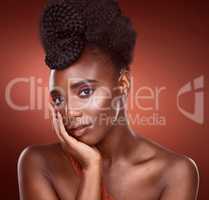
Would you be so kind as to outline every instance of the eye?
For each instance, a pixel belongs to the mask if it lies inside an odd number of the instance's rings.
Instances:
[[[90,88],[89,87],[87,88],[81,89],[79,93],[79,97],[83,98],[87,98],[93,94],[95,90],[96,89]]]
[[[64,97],[62,96],[56,96],[52,97],[54,104],[57,106],[61,105],[64,101]]]

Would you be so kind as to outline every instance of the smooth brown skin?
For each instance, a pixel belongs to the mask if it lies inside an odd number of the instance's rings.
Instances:
[[[101,88],[105,86],[110,89],[120,86],[121,90],[111,90],[113,97],[120,95],[126,100],[123,95],[130,84],[129,73],[122,74],[119,79],[119,73],[106,55],[99,51],[94,52],[86,48],[79,60],[70,67],[62,71],[52,70],[50,74],[49,88],[52,95],[57,86],[62,87],[65,101],[69,105],[67,111],[61,106],[54,109],[58,116],[58,121],[53,114],[52,120],[59,142],[54,144],[30,146],[23,150],[18,161],[18,177],[20,196],[20,200],[83,200],[87,199],[96,200],[101,200],[99,183],[102,179],[110,195],[116,200],[193,200],[197,199],[198,188],[199,184],[199,177],[196,165],[193,161],[185,156],[181,156],[153,142],[142,137],[138,134],[133,132],[126,121],[122,124],[110,125],[112,124],[99,124],[97,120],[93,128],[87,134],[77,138],[67,131],[67,125],[62,123],[69,123],[68,118],[92,118],[97,117],[102,113],[110,117],[122,117],[126,119],[126,108],[119,111],[113,109],[102,111],[100,110],[105,107],[110,107],[112,99],[105,98],[98,100],[96,105],[91,102],[88,106],[76,111],[72,108],[78,108],[85,104],[88,99],[102,95],[106,98],[108,94]],[[92,86],[96,90],[87,98],[81,98],[78,94],[82,85],[72,88],[73,83],[70,79],[78,77],[81,79],[93,79],[99,81],[98,83],[90,83],[90,89]],[[68,159],[67,154],[72,151],[83,167],[85,181],[76,175]],[[57,114],[59,110],[61,115]],[[66,82],[70,78],[68,84]]]

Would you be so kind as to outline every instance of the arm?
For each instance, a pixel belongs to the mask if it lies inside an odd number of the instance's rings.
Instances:
[[[78,196],[77,196],[76,200],[85,200],[89,199],[94,200],[101,200],[101,169],[100,164],[96,164],[94,165],[88,169],[84,171],[84,174],[82,182],[80,188],[78,192]]]
[[[58,200],[54,191],[47,178],[46,173],[44,173],[44,168],[43,159],[39,152],[35,148],[31,147],[26,147],[28,148],[24,149],[19,157],[18,162],[18,178],[19,190],[20,200]]]
[[[193,160],[186,158],[184,158],[176,162],[168,174],[167,179],[167,185],[162,195],[161,200],[195,200],[197,199],[199,183],[199,176],[198,171],[196,165]]]
[[[102,157],[98,149],[94,146],[93,147],[86,144],[78,140],[74,137],[72,136],[70,132],[67,132],[64,125],[62,116],[60,112],[58,111],[50,104],[49,107],[51,111],[52,117],[53,126],[56,134],[60,141],[63,149],[66,154],[70,153],[71,154],[78,160],[81,165],[83,171],[83,175],[76,200],[85,200],[89,199],[94,200],[101,200],[101,187],[102,161]]]

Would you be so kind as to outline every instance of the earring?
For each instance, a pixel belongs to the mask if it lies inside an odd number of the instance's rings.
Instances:
[[[123,76],[122,75],[129,72],[127,71],[129,70],[122,69],[121,71],[120,69],[120,73],[119,82]]]
[[[115,124],[117,121],[119,115],[120,109],[120,103],[118,100],[116,103],[116,114],[114,118],[112,120],[112,124]]]
[[[127,98],[128,94],[128,88],[126,88],[125,91],[125,95]]]

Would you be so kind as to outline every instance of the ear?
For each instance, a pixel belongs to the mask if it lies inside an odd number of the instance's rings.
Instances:
[[[119,86],[121,90],[121,93],[125,93],[127,95],[128,92],[130,88],[130,83],[131,85],[130,80],[130,71],[125,69],[122,69],[120,73],[120,76],[118,80]]]

